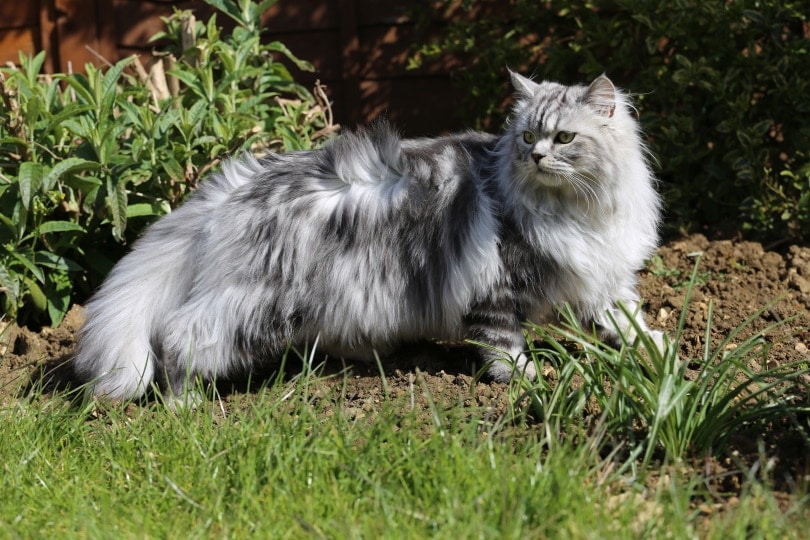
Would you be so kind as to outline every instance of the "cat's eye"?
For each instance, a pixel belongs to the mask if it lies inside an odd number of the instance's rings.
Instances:
[[[536,135],[531,131],[527,130],[523,132],[523,141],[527,144],[534,144],[536,141]]]
[[[575,137],[575,133],[564,131],[559,131],[555,138],[555,141],[561,144],[567,144],[573,141]]]

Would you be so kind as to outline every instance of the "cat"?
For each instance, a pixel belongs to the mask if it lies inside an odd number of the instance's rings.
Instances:
[[[657,245],[661,203],[629,98],[603,74],[587,86],[539,82],[510,71],[516,101],[501,136],[471,131],[432,138],[403,139],[384,121],[342,135],[320,149],[229,160],[186,203],[148,228],[86,305],[86,321],[79,336],[75,368],[92,393],[114,399],[135,399],[156,383],[168,398],[183,403],[189,398],[189,381],[199,377],[209,380],[245,371],[293,346],[314,345],[331,355],[356,359],[388,354],[399,343],[420,339],[468,339],[488,345],[479,349],[493,381],[507,381],[514,376],[536,377],[534,365],[526,358],[522,321],[543,322],[554,316],[556,307],[568,303],[584,324],[594,325],[606,340],[634,339],[637,327],[662,344],[662,333],[648,330],[640,310],[636,275]],[[632,322],[619,307],[620,302],[634,314]]]

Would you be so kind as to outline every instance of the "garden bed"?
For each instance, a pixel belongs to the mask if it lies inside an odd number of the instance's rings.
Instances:
[[[766,355],[751,360],[754,371],[810,359],[810,318],[810,247],[780,246],[778,250],[766,250],[757,242],[709,241],[701,235],[694,235],[665,243],[639,277],[650,326],[674,334],[683,309],[687,309],[680,346],[681,358],[699,358],[703,350],[709,312],[714,313],[709,334],[715,348],[734,329],[753,317],[728,348],[777,322],[782,324],[766,335],[771,346]],[[335,376],[317,379],[323,387],[312,390],[334,400],[331,406],[357,420],[373,421],[385,401],[400,399],[421,412],[425,430],[432,429],[434,406],[446,411],[459,406],[496,418],[509,409],[508,385],[475,381],[474,374],[477,369],[464,346],[430,345],[408,347],[384,362],[384,379],[376,365],[356,364],[347,366],[338,360],[327,364],[322,373]],[[744,482],[745,472],[766,456],[772,463],[771,477],[777,498],[786,501],[796,486],[806,485],[810,464],[804,441],[786,420],[785,426],[772,424],[760,431],[734,437],[722,454],[735,458],[695,461],[692,466],[703,470],[711,486],[726,495],[721,500],[733,505],[736,491]],[[37,332],[11,325],[5,330],[3,343],[6,350],[0,358],[0,404],[7,405],[20,398],[20,391],[41,368],[51,369],[67,361],[73,351],[75,334],[81,323],[81,309],[75,306],[58,329],[44,328]],[[248,406],[257,393],[242,386],[225,388],[220,395],[223,410]],[[687,303],[688,283],[697,262],[696,284]],[[522,429],[535,429],[531,419]]]

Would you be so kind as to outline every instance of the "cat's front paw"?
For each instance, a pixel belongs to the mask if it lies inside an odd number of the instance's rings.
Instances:
[[[487,375],[497,382],[509,382],[510,380],[522,377],[530,381],[537,380],[537,373],[534,362],[529,359],[522,352],[513,360],[508,360],[503,358],[499,358],[492,361],[487,370]]]
[[[652,341],[655,345],[658,351],[663,355],[667,354],[668,351],[671,346],[671,341],[666,333],[662,331],[654,330],[648,330],[647,334]]]
[[[171,393],[163,397],[166,406],[172,411],[176,413],[185,410],[193,410],[198,408],[203,403],[204,399],[203,395],[200,392],[192,390],[185,390],[177,394]]]

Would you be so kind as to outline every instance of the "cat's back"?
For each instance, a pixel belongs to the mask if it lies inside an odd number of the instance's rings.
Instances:
[[[248,208],[259,205],[264,209],[295,206],[316,200],[327,206],[342,206],[348,203],[375,200],[379,203],[397,205],[406,202],[408,194],[429,195],[432,191],[473,189],[494,165],[494,152],[498,136],[481,132],[469,131],[429,138],[403,138],[387,121],[379,121],[363,129],[346,132],[322,148],[269,155],[260,159],[247,156],[226,163],[222,172],[201,187],[199,198]]]

